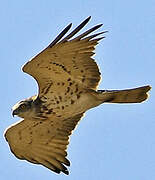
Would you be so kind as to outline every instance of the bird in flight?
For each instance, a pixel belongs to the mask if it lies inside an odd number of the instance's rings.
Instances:
[[[99,90],[97,89],[100,79],[100,75],[99,68],[93,58],[95,47],[103,37],[100,36],[107,31],[100,32],[95,34],[90,34],[102,26],[102,24],[97,25],[79,35],[74,37],[89,21],[91,17],[87,17],[80,25],[67,35],[66,34],[70,29],[72,24],[70,24],[42,51],[25,64],[22,69],[24,72],[34,77],[38,84],[39,90],[38,94],[22,101],[13,106],[12,111],[13,116],[16,115],[22,118],[20,122],[18,122],[7,129],[5,133],[5,137],[9,145],[12,152],[17,158],[28,161],[35,164],[40,164],[57,173],[63,172],[63,173],[68,175],[69,173],[67,166],[70,166],[70,161],[66,158],[67,154],[67,146],[69,143],[69,137],[76,126],[84,114],[88,109],[93,108],[103,103],[139,103],[145,101],[148,97],[147,92],[152,88],[149,86],[145,86],[132,89],[120,90]]]

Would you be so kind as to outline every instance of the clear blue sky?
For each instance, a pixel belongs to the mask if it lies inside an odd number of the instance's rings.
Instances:
[[[1,85],[0,92],[1,106],[0,135],[0,179],[5,180],[44,180],[53,180],[77,180],[81,179],[98,180],[155,180],[155,93],[154,89],[155,81],[155,0],[142,1],[140,0],[135,1],[113,0],[83,0],[73,1],[29,0],[25,1],[13,0],[1,1],[0,12],[0,79]],[[18,160],[10,151],[8,146],[3,136],[4,130],[10,125],[20,119],[11,117],[11,108],[17,101],[35,94],[37,91],[37,86],[34,80],[29,76],[21,71],[21,66],[41,50],[49,44],[52,39],[68,24],[72,22],[75,28],[82,20],[91,15],[92,19],[87,27],[100,23],[104,24],[103,30],[108,30],[106,37],[97,47],[95,58],[100,67],[102,74],[102,81],[100,85],[100,89],[118,89],[129,88],[149,84],[153,86],[149,100],[141,104],[123,105],[115,105],[105,104],[88,111],[71,138],[70,144],[68,148],[68,158],[71,160],[70,175],[66,176],[62,174],[58,175],[41,166],[31,164],[25,161]]]

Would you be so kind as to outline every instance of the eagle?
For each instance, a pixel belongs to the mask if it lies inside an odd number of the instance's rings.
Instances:
[[[38,94],[19,102],[12,107],[12,114],[22,118],[21,121],[14,124],[6,130],[4,135],[8,143],[13,154],[18,158],[22,160],[26,160],[32,163],[42,165],[47,168],[56,173],[63,173],[67,175],[69,174],[67,166],[70,166],[70,162],[67,158],[67,146],[69,143],[69,137],[86,111],[103,103],[140,103],[146,100],[148,96],[147,92],[152,88],[149,85],[132,89],[118,90],[98,90],[97,87],[101,78],[99,68],[93,58],[95,47],[100,40],[104,38],[103,34],[107,31],[91,34],[102,26],[102,24],[96,25],[83,33],[75,37],[73,36],[76,34],[87,24],[91,17],[87,17],[80,25],[67,35],[66,34],[72,26],[72,23],[67,26],[47,47],[25,64],[22,68],[22,70],[32,76],[37,81],[39,89]]]

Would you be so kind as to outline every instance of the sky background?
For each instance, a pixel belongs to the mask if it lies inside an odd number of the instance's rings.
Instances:
[[[155,0],[149,0],[147,1],[135,0],[126,1],[122,0],[83,0],[73,1],[29,0],[25,1],[13,0],[2,0],[0,8],[0,78],[1,86],[0,91],[1,107],[0,130],[0,179],[5,180],[52,180],[77,180],[81,179],[98,180],[155,180],[155,92],[154,88],[155,82]],[[68,176],[62,174],[58,175],[41,166],[19,160],[11,153],[3,135],[6,128],[13,123],[17,122],[20,119],[11,117],[11,108],[17,101],[33,95],[37,93],[37,84],[31,77],[21,71],[21,66],[41,50],[46,47],[65,26],[72,22],[74,27],[78,25],[86,18],[91,15],[92,17],[90,22],[84,30],[102,22],[105,26],[100,29],[110,31],[106,35],[106,39],[102,40],[97,47],[95,58],[99,66],[103,77],[100,85],[100,89],[117,89],[130,88],[150,84],[153,88],[150,94],[149,100],[141,104],[119,105],[103,104],[98,107],[88,111],[71,137],[70,144],[68,148],[68,157],[71,162],[70,175]]]

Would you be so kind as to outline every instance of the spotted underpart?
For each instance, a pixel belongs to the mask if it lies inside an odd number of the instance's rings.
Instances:
[[[60,81],[56,82],[48,82],[47,87],[42,90],[42,96],[37,97],[40,99],[40,114],[42,114],[42,116],[47,118],[48,117],[53,115],[57,117],[62,117],[65,112],[68,111],[69,111],[71,105],[75,104],[76,101],[79,100],[81,95],[84,91],[71,77],[67,78],[65,82]],[[60,86],[60,89],[57,89],[57,95],[52,93],[56,87]]]
[[[67,69],[64,65],[51,61],[50,64],[57,66],[60,68],[63,68],[61,69],[69,74],[71,73],[71,72],[67,70]],[[55,68],[53,66],[53,71],[55,71]],[[57,54],[55,53],[54,53],[55,55]],[[56,55],[55,57],[57,57]],[[50,70],[51,70],[51,69],[50,68]]]

